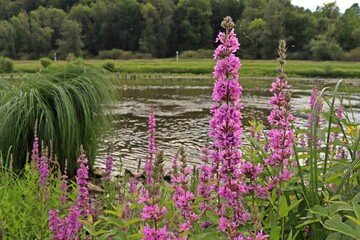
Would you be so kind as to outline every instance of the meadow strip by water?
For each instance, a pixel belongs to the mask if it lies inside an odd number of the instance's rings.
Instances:
[[[215,61],[211,59],[190,59],[192,60],[180,59],[178,62],[174,59],[149,59],[145,60],[85,60],[85,62],[98,67],[102,67],[107,63],[113,63],[115,70],[120,72],[120,74],[145,74],[150,73],[155,74],[190,75],[199,74],[209,76],[211,75]],[[291,60],[287,65],[287,74],[292,77],[313,78],[351,78],[360,79],[360,63],[356,62],[323,62]],[[277,65],[276,60],[241,60],[242,66],[240,76],[245,77],[271,77],[276,73]],[[38,72],[41,66],[39,61],[14,61],[14,69],[16,74],[29,73]],[[57,68],[64,64],[63,60],[52,63],[48,69]]]

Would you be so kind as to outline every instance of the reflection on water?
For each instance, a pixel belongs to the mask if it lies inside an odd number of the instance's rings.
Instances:
[[[149,113],[154,108],[157,123],[156,132],[157,143],[160,149],[165,151],[166,163],[165,169],[169,170],[171,166],[171,160],[176,153],[180,146],[185,147],[188,157],[188,162],[192,165],[198,165],[200,157],[200,149],[205,143],[206,136],[209,130],[208,123],[211,117],[209,110],[213,102],[211,98],[212,86],[193,86],[189,87],[179,86],[148,86],[144,87],[121,88],[123,100],[114,105],[112,111],[115,115],[114,128],[106,136],[97,161],[96,167],[104,168],[104,162],[106,150],[110,145],[113,145],[113,153],[117,159],[121,158],[125,168],[134,171],[137,167],[139,159],[143,160],[146,156],[147,150],[148,133],[147,124]],[[268,101],[272,94],[266,89],[244,89],[241,100],[246,107],[242,111],[244,115],[243,124],[246,126],[249,119],[255,118],[266,123],[270,108]],[[292,89],[292,99],[293,111],[299,120],[298,125],[305,128],[307,113],[300,113],[300,110],[307,108],[309,104],[309,97],[311,93],[311,85],[306,90]],[[354,106],[360,106],[360,93],[351,95],[353,107]],[[357,120],[360,116],[359,107],[355,111]]]

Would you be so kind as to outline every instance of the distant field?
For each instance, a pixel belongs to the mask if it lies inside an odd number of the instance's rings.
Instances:
[[[215,62],[214,60],[192,60],[180,60],[177,62],[173,59],[148,59],[146,60],[86,60],[87,63],[100,67],[109,62],[113,63],[117,72],[118,70],[120,74],[149,73],[164,74],[187,75],[211,75]],[[353,78],[360,79],[360,62],[326,62],[302,61],[288,60],[285,69],[289,77],[320,78]],[[276,60],[242,60],[242,65],[240,72],[240,76],[259,77],[271,77],[277,75],[277,68],[278,64]],[[40,68],[40,61],[14,61],[14,67],[15,73],[31,73],[38,72]],[[56,68],[65,63],[62,61],[52,62],[50,69]]]

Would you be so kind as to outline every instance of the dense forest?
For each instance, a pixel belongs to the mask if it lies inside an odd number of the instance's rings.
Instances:
[[[290,0],[14,0],[0,0],[0,55],[16,59],[37,59],[41,57],[53,57],[55,52],[58,59],[66,59],[69,55],[87,58],[101,57],[112,58],[130,57],[154,57],[158,58],[174,56],[176,51],[183,52],[188,50],[213,49],[215,44],[214,40],[220,28],[221,19],[226,15],[231,15],[236,23],[235,29],[241,42],[240,56],[249,59],[265,59],[274,58],[276,54],[275,50],[280,38],[287,40],[289,58],[298,59],[329,60],[357,60],[360,55],[360,7],[356,3],[341,14],[335,2],[319,6],[315,12],[292,5]]]

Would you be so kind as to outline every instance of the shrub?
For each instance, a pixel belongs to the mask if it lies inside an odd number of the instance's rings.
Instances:
[[[310,50],[312,54],[312,58],[315,60],[340,60],[342,56],[343,52],[342,48],[335,42],[333,41],[329,42],[325,40],[311,40],[309,44],[310,46]]]
[[[123,50],[119,49],[114,49],[110,50],[105,50],[99,51],[98,57],[101,59],[120,59],[121,56],[123,52]]]
[[[213,58],[212,53],[213,55],[213,50],[207,49],[199,49],[197,50],[191,50],[185,51],[181,53],[180,53],[179,57],[185,59],[209,59]]]
[[[135,59],[148,59],[152,58],[152,55],[148,53],[138,53],[140,52],[134,53],[130,51],[126,51],[119,49],[113,49],[111,50],[105,50],[99,51],[98,58],[101,59],[120,59],[124,60]]]
[[[103,66],[104,69],[110,71],[111,72],[115,72],[115,67],[114,63],[110,62],[106,62]]]
[[[0,57],[0,72],[9,73],[13,72],[13,65],[14,65],[12,60],[6,57]]]
[[[360,61],[360,47],[353,49],[350,51],[346,53],[345,52],[344,59],[342,60],[349,61]]]
[[[50,58],[44,57],[45,58],[40,58],[40,60],[41,66],[42,66],[46,69],[51,65],[52,61]]]

